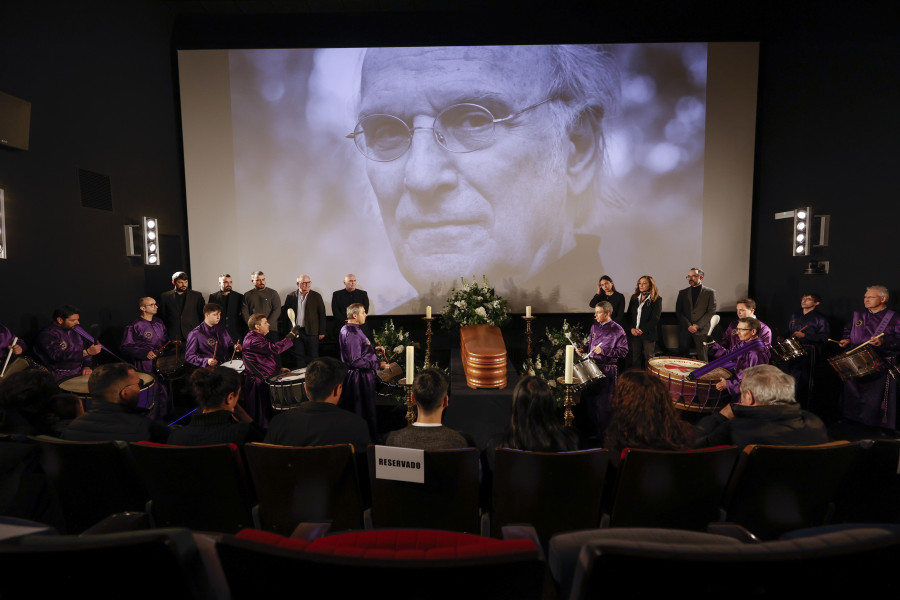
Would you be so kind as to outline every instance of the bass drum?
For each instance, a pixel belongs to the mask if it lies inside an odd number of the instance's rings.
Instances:
[[[719,367],[701,377],[697,380],[690,379],[686,376],[691,372],[707,363],[697,360],[678,357],[658,357],[649,360],[649,371],[664,383],[672,396],[676,408],[684,411],[702,413],[711,413],[730,401],[730,394],[725,390],[721,391],[716,389],[715,385],[721,379],[729,379],[733,374],[726,369]]]
[[[42,370],[48,372],[50,371],[29,357],[22,355],[12,358],[0,380],[1,381],[14,374],[20,372],[33,369]]]
[[[59,388],[64,391],[71,393],[81,398],[85,411],[89,407],[91,397],[88,386],[89,376],[83,375],[78,375],[66,379],[59,382]],[[136,372],[140,378],[140,385],[141,391],[138,402],[138,407],[145,410],[150,411],[156,406],[155,379],[150,373]]]
[[[186,362],[184,353],[177,351],[159,356],[156,360],[156,369],[159,375],[168,380],[174,380],[185,376],[190,370],[190,364]]]
[[[306,399],[303,385],[305,381],[305,368],[301,368],[293,371],[278,374],[271,377],[267,380],[270,392],[271,403],[274,410],[279,411],[289,410],[296,407]]]

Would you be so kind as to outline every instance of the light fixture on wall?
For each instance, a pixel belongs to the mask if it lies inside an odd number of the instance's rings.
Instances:
[[[809,256],[812,248],[822,248],[828,246],[828,233],[830,225],[830,215],[814,215],[812,207],[807,206],[788,211],[780,212],[775,214],[775,219],[793,219],[791,234],[792,256]]]
[[[126,256],[133,257],[142,257],[145,265],[154,266],[160,265],[160,254],[159,223],[157,218],[144,216],[142,219],[142,225],[125,225],[126,251]],[[142,233],[142,252],[139,252],[135,241],[135,232],[140,226]]]
[[[4,190],[0,188],[0,259],[7,259],[6,225],[5,220],[5,207]]]

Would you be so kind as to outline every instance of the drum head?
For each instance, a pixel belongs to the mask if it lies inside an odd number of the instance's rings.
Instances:
[[[667,379],[679,379],[686,378],[689,373],[707,364],[699,360],[677,357],[657,357],[649,360],[649,370],[660,378]],[[723,378],[727,379],[731,377],[731,373],[728,370],[718,366],[717,368],[699,378],[698,381],[717,381]]]
[[[306,368],[302,368],[296,370],[275,375],[269,378],[267,381],[272,384],[281,385],[293,385],[304,381]]]
[[[227,368],[237,371],[239,373],[243,373],[245,369],[243,360],[238,359],[232,360],[222,363],[221,366]]]

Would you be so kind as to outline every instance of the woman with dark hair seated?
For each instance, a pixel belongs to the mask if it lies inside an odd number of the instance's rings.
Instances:
[[[199,408],[193,415],[189,424],[182,428],[174,430],[170,435],[167,442],[176,445],[205,445],[227,443],[242,444],[246,442],[262,441],[264,436],[262,432],[238,403],[242,385],[240,375],[235,371],[225,367],[217,366],[211,369],[197,369],[191,376],[191,383]]]
[[[488,444],[487,453],[488,465],[493,469],[495,449],[508,448],[540,452],[564,452],[578,450],[580,446],[579,436],[575,430],[564,426],[563,417],[550,388],[544,380],[533,376],[526,376],[520,380],[513,391],[512,402],[512,411],[509,424],[503,434]]]
[[[692,448],[694,437],[694,429],[678,415],[668,390],[662,382],[647,371],[631,370],[621,374],[618,379],[613,399],[611,420],[605,436],[605,444],[610,453],[610,462],[616,466],[620,461],[622,451],[627,448],[663,450],[683,450]]]

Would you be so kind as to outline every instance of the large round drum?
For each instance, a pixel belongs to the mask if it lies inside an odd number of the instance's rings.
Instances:
[[[305,368],[301,368],[293,371],[278,374],[271,377],[267,380],[269,387],[272,406],[274,410],[279,411],[286,410],[297,407],[305,399],[303,385],[305,381]]]
[[[88,381],[90,376],[82,375],[78,375],[59,382],[58,386],[62,390],[73,394],[81,398],[86,410],[89,406],[90,394],[88,386]],[[150,374],[141,372],[137,372],[141,381],[141,391],[138,402],[138,407],[150,411],[155,407],[156,401],[155,378]]]
[[[31,369],[37,369],[47,371],[47,369],[29,357],[22,355],[15,357],[9,362],[5,371],[2,377],[0,377],[1,382],[11,375]],[[2,364],[0,364],[0,368],[2,368]]]
[[[730,396],[727,391],[716,390],[715,384],[721,379],[729,379],[733,374],[720,366],[696,380],[690,379],[686,376],[691,372],[707,363],[697,360],[678,357],[658,357],[649,360],[649,371],[666,385],[675,403],[675,407],[684,411],[707,413],[712,412],[728,402]]]
[[[863,345],[849,351],[827,359],[829,363],[837,372],[843,381],[864,377],[881,371],[885,368],[885,364],[875,351],[870,345]]]

